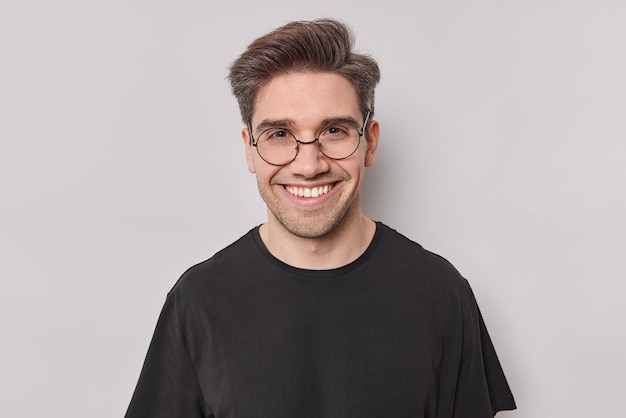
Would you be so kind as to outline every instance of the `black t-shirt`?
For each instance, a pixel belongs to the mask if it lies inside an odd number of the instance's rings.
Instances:
[[[330,270],[305,270],[289,266],[272,256],[263,244],[257,227],[218,254],[186,271],[167,296],[126,418],[263,418],[389,417],[398,418],[492,418],[498,410],[515,409],[515,403],[468,283],[448,262],[378,222],[374,239],[362,256],[346,266]]]

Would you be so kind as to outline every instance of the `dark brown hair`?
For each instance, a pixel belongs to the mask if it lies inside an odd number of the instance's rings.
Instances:
[[[356,89],[361,110],[364,116],[369,111],[374,112],[374,104],[375,88],[380,79],[380,70],[375,60],[368,55],[353,52],[354,36],[349,27],[339,21],[331,19],[320,19],[311,21],[296,21],[288,23],[254,40],[248,47],[231,65],[228,77],[234,95],[238,101],[243,122],[250,123],[254,109],[254,103],[258,90],[270,81],[273,77],[296,71],[328,71],[342,75],[352,82]]]

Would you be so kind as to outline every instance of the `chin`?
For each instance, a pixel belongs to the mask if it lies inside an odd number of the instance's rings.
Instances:
[[[289,220],[291,219],[281,219],[281,217],[277,217],[277,219],[284,229],[293,235],[302,238],[313,239],[322,238],[330,234],[340,227],[345,217],[345,214],[341,214],[341,216],[337,216],[332,219],[320,219],[316,218]]]

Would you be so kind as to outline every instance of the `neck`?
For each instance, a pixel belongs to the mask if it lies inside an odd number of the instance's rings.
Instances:
[[[294,235],[288,231],[275,219],[270,218],[267,223],[261,226],[260,233],[262,240],[272,255],[289,265],[303,269],[322,270],[337,268],[344,266],[357,259],[368,247],[374,235],[376,227],[374,222],[362,214],[345,220],[334,230],[324,236],[316,238],[305,238]]]

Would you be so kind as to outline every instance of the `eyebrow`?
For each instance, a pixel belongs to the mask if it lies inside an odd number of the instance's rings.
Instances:
[[[272,128],[289,128],[294,129],[296,126],[296,122],[291,119],[279,119],[273,120],[269,119],[265,119],[259,123],[256,127],[257,132]],[[358,128],[360,126],[358,121],[354,117],[350,116],[334,116],[336,117],[327,118],[323,120],[318,124],[320,129],[330,124],[350,124]]]

